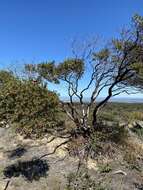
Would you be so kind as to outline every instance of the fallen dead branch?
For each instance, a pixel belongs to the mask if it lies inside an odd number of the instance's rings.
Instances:
[[[117,170],[119,171],[116,171],[112,174],[121,174],[126,176],[127,174],[127,173],[121,170]]]

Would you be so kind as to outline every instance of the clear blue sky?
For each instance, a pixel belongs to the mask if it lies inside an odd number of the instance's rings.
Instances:
[[[122,27],[128,25],[134,13],[138,13],[143,15],[143,0],[0,0],[0,67],[6,67],[13,64],[19,64],[25,61],[26,62],[46,60],[61,60],[68,56],[69,52],[70,42],[71,39],[77,37],[77,38],[89,36],[98,35],[107,39],[117,35]]]

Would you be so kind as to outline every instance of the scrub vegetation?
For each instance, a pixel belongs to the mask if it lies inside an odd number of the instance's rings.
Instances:
[[[111,176],[106,175],[122,174],[126,177],[126,173],[120,170],[114,173],[115,165],[104,161],[111,159],[118,163],[120,167],[138,171],[138,176],[142,176],[143,152],[142,142],[143,138],[143,104],[113,103],[109,102],[113,97],[123,93],[128,95],[140,92],[143,92],[143,17],[136,15],[132,19],[132,24],[130,29],[124,30],[119,39],[112,39],[110,45],[106,45],[100,50],[96,50],[97,40],[91,41],[77,48],[77,43],[72,43],[72,50],[73,56],[58,63],[54,61],[49,62],[45,61],[41,63],[33,64],[26,64],[24,67],[24,76],[16,75],[13,71],[0,70],[0,123],[1,127],[14,129],[16,133],[25,138],[39,140],[44,138],[53,137],[46,144],[53,142],[56,138],[60,138],[59,142],[55,147],[52,152],[44,152],[35,160],[26,161],[6,167],[4,171],[5,176],[9,178],[22,176],[29,177],[31,182],[33,177],[39,180],[41,176],[45,176],[50,167],[42,159],[55,154],[57,150],[64,145],[66,150],[66,154],[78,159],[79,163],[76,171],[71,172],[66,178],[68,183],[64,186],[66,190],[103,190],[112,189],[110,185],[112,180],[108,181]],[[69,102],[61,101],[57,93],[49,90],[48,83],[52,83],[63,86],[67,89]],[[97,176],[103,181],[93,179],[89,171],[87,166],[90,159],[97,161],[98,169]],[[81,89],[81,83],[89,70],[89,74],[87,84]],[[89,102],[84,103],[85,93],[90,92]],[[106,88],[106,95],[100,102],[98,99]],[[34,175],[29,174],[30,170],[34,170]],[[20,156],[28,153],[25,150]],[[142,183],[135,186],[141,187]],[[73,101],[76,97],[77,102]],[[40,171],[39,175],[36,173]],[[9,183],[7,183],[6,190]],[[39,170],[37,167],[38,162]]]

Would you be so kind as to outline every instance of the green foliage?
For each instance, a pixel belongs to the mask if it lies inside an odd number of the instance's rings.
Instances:
[[[136,28],[137,29],[139,30],[137,31],[142,31],[143,29],[143,17],[137,14],[135,14],[132,19],[132,21],[133,23]]]
[[[72,74],[73,75],[74,73],[75,77],[79,77],[79,79],[82,75],[84,71],[84,64],[82,60],[80,59],[68,59],[66,60],[62,63],[58,65],[57,70],[57,71],[59,78],[64,78],[64,79],[68,77],[68,76]]]
[[[132,35],[136,36],[136,40],[137,42],[135,46],[135,44],[131,44],[135,47],[129,54],[130,58],[132,64],[130,64],[130,70],[131,68],[133,72],[134,70],[134,75],[129,81],[128,79],[128,84],[132,86],[134,86],[142,89],[143,87],[143,55],[142,57],[143,47],[142,43],[143,39],[143,17],[137,14],[136,13],[132,19]],[[126,45],[127,46],[126,49],[128,48],[129,49],[130,47]],[[132,43],[134,43],[130,40],[129,42]],[[126,41],[128,42],[128,40]]]
[[[12,72],[8,72],[8,71],[1,70],[0,73],[0,87],[1,87],[6,83],[12,80],[16,80],[16,78],[14,77]]]
[[[38,75],[44,79],[45,79],[50,82],[58,83],[59,82],[57,78],[57,74],[55,65],[54,61],[52,62],[45,62],[38,64],[36,70],[37,68],[36,72],[37,70]]]
[[[113,47],[114,49],[119,51],[123,51],[124,46],[123,48],[123,42],[121,40],[117,39],[113,39],[112,42]]]
[[[16,78],[10,73],[5,74],[6,77],[7,78],[3,80],[3,85],[0,86],[0,119],[1,121],[5,121],[16,126],[18,132],[19,132],[26,135],[26,136],[30,136],[35,135],[33,136],[39,137],[45,134],[48,130],[50,128],[56,127],[58,125],[62,124],[58,118],[59,100],[57,96],[54,92],[51,92],[44,88],[38,84],[31,81],[27,81],[25,80],[23,81]],[[3,75],[3,71],[2,70],[0,73],[0,79]],[[6,80],[9,79],[11,80]]]
[[[133,164],[132,164],[128,167],[132,170],[135,170],[139,172],[142,172],[142,170],[140,166],[137,166],[139,165],[135,163]]]
[[[101,173],[110,173],[108,172],[112,171],[112,168],[111,167],[108,163],[104,165],[100,165],[99,170]]]
[[[48,80],[46,81],[51,82],[58,83],[57,74],[55,65],[54,61],[50,62],[43,62],[39,64],[36,65],[32,64],[26,64],[25,67],[25,72],[30,76],[30,80],[31,78],[35,78],[37,81],[42,82],[44,81],[42,80]]]
[[[109,59],[110,53],[110,52],[108,48],[105,48],[101,50],[97,53],[93,53],[95,54],[93,55],[95,60],[98,59],[98,60],[107,61],[108,57]]]
[[[43,62],[39,64],[36,65],[30,64],[25,65],[25,71],[31,74],[35,75],[38,80],[40,79],[40,82],[45,80],[49,82],[59,83],[60,79],[66,79],[71,76],[74,78],[75,77],[76,77],[80,78],[82,75],[84,71],[84,62],[80,59],[68,59],[57,65],[56,65],[54,61],[50,62]]]
[[[137,134],[139,138],[143,140],[143,128],[133,128],[132,131]]]

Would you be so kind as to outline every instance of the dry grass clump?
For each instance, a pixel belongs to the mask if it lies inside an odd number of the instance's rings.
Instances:
[[[110,190],[107,187],[107,185],[105,186],[93,179],[92,178],[88,173],[89,172],[85,169],[80,170],[78,173],[70,173],[67,177],[67,184],[65,190]]]
[[[137,111],[131,111],[133,112],[129,111],[131,112],[125,112],[126,119],[127,119],[129,123],[133,122],[137,120],[142,121],[143,119],[143,112],[139,111],[135,110]]]
[[[130,165],[138,165],[138,163],[140,159],[143,155],[143,147],[140,143],[136,141],[132,138],[133,139],[128,139],[128,141],[126,141],[126,143],[124,147],[124,155],[123,157],[126,162]]]

